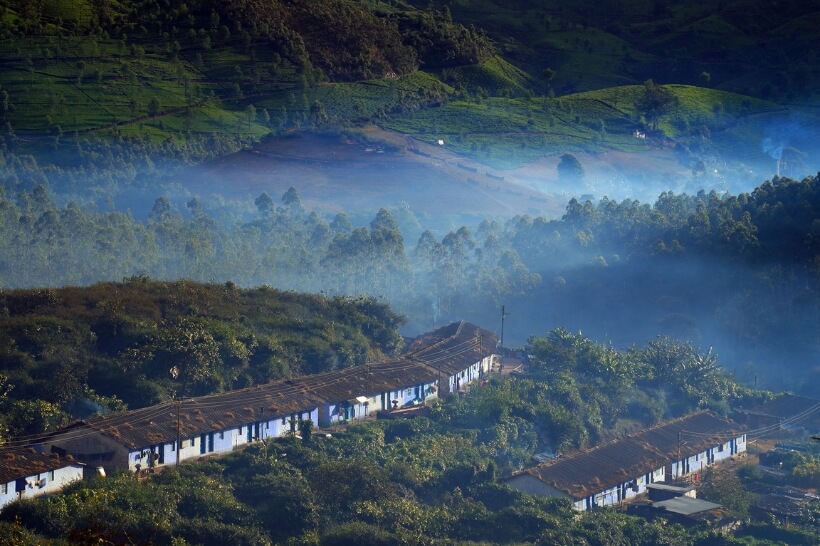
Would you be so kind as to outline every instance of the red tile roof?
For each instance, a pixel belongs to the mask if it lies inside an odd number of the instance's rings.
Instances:
[[[664,422],[645,430],[557,461],[553,463],[530,468],[525,472],[579,500],[618,485],[628,480],[659,469],[677,459],[691,456],[740,436],[744,428],[731,421],[706,410],[673,420]]]
[[[451,375],[463,370],[494,352],[498,339],[495,334],[470,323],[462,321],[441,328],[431,333],[418,337],[410,346],[405,354],[406,357],[423,362],[427,365]]]
[[[177,436],[177,417],[179,416],[180,436],[185,438],[205,433],[246,425],[253,422],[288,416],[295,413],[308,411],[327,402],[340,402],[352,400],[359,396],[372,396],[378,393],[431,382],[438,378],[439,370],[452,374],[462,370],[486,356],[491,354],[496,342],[495,335],[469,323],[461,322],[452,324],[416,340],[407,355],[393,361],[341,369],[203,397],[186,399],[180,403],[172,402],[120,413],[94,417],[68,427],[74,429],[83,425],[109,436],[131,449],[173,441]]]
[[[6,447],[0,445],[0,483],[9,483],[18,479],[25,478],[38,474],[78,464],[70,459],[63,459],[53,455],[47,455],[28,448]]]

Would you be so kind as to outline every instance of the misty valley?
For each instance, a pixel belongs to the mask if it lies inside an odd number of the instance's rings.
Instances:
[[[706,0],[702,2],[321,0],[0,0],[0,545],[438,545],[810,546],[820,542],[820,68],[816,5],[797,1]]]
[[[816,220],[820,215],[820,179],[777,179],[739,196],[700,192],[694,195],[663,192],[652,205],[630,200],[570,201],[560,220],[524,215],[460,226],[444,233],[424,228],[425,215],[417,215],[406,204],[379,209],[363,226],[351,222],[361,212],[323,214],[305,209],[294,186],[278,197],[262,192],[254,200],[215,204],[192,197],[180,208],[163,196],[156,199],[145,220],[117,210],[105,211],[71,202],[61,206],[43,186],[2,200],[2,282],[9,287],[85,285],[139,275],[154,279],[187,279],[209,283],[231,282],[246,287],[265,285],[298,292],[377,297],[408,319],[404,332],[419,333],[465,316],[499,328],[501,305],[511,311],[506,334],[512,346],[559,326],[623,347],[666,335],[715,349],[723,364],[741,380],[778,390],[817,393],[816,351],[819,331]]]

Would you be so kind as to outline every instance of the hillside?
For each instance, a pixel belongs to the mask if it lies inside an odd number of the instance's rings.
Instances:
[[[331,298],[283,292],[266,287],[243,291],[230,283],[219,285],[181,281],[168,283],[135,276],[120,283],[106,283],[80,288],[3,291],[0,296],[0,377],[13,387],[5,403],[3,424],[12,435],[35,434],[64,423],[68,417],[81,417],[100,410],[143,407],[179,396],[202,395],[265,382],[294,374],[311,373],[361,364],[395,353],[403,342],[396,329],[403,321],[385,305],[368,298]]]
[[[621,5],[581,2],[568,6],[548,0],[527,3],[453,2],[448,4],[321,1],[230,2],[215,0],[180,1],[66,2],[50,0],[23,8],[6,7],[0,22],[0,131],[7,154],[33,154],[55,190],[77,194],[89,189],[117,193],[125,186],[156,184],[171,170],[237,151],[243,146],[299,130],[351,130],[369,122],[430,143],[444,138],[453,151],[493,167],[508,169],[565,153],[639,152],[682,144],[682,166],[689,171],[741,160],[745,166],[736,176],[772,174],[761,143],[780,123],[795,123],[816,136],[817,115],[804,107],[817,92],[817,58],[809,53],[817,37],[809,30],[817,15],[806,5],[784,1],[774,17],[752,18],[763,6],[753,0],[692,5],[674,2]],[[655,123],[638,107],[641,84],[651,79],[669,89],[676,103]],[[89,152],[100,142],[124,141],[141,158],[117,158],[116,173],[98,174],[111,151]],[[805,147],[794,143],[794,172],[783,173],[799,177],[814,171],[814,162],[803,158]],[[5,165],[6,188],[32,187],[15,166]],[[650,127],[665,136],[638,143],[631,134]]]

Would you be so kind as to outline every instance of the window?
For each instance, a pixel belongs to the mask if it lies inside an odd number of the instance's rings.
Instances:
[[[0,494],[6,495],[7,493],[8,495],[8,485],[7,483],[3,483],[1,487],[0,485]]]
[[[52,469],[49,473],[49,481],[53,481],[55,478],[55,471],[53,470]]]
[[[286,425],[286,417],[282,417],[281,422],[282,425]]]
[[[219,437],[220,439],[224,439],[224,431],[220,431],[219,433]]]
[[[171,442],[171,452],[176,451],[176,441],[172,441],[174,442]]]

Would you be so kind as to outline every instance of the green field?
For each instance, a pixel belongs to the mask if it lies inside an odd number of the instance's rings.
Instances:
[[[345,75],[333,66],[332,44],[321,42],[322,34],[333,34],[334,29],[297,28],[304,35],[265,33],[265,18],[228,21],[199,6],[142,18],[127,1],[112,4],[106,29],[96,27],[96,3],[49,0],[43,3],[39,23],[7,8],[0,19],[0,134],[14,138],[20,148],[36,151],[39,143],[124,134],[160,143],[170,140],[178,144],[220,133],[248,142],[298,129],[344,130],[371,123],[429,142],[446,140],[450,149],[498,166],[517,166],[541,157],[567,152],[640,151],[664,145],[664,138],[694,148],[714,142],[736,153],[759,148],[768,118],[796,111],[816,92],[817,58],[809,53],[817,41],[808,33],[818,16],[794,5],[777,13],[771,21],[754,18],[758,8],[738,0],[711,12],[708,6],[676,4],[651,8],[639,3],[617,6],[588,1],[567,5],[551,0],[512,6],[495,0],[449,2],[447,16],[490,37],[496,52],[473,64],[424,65],[398,75],[386,68],[367,68],[378,77],[358,79],[328,77],[326,73]],[[644,81],[651,78],[663,85],[674,100],[658,119],[656,138],[646,141],[634,138],[634,132],[655,126],[640,109]],[[355,4],[384,17],[429,9],[428,3],[371,1]],[[291,48],[290,44],[320,37],[316,60],[306,52],[307,45]],[[360,62],[340,55],[338,63]],[[552,69],[553,78],[545,80],[545,68]],[[152,17],[165,23],[152,27]]]

